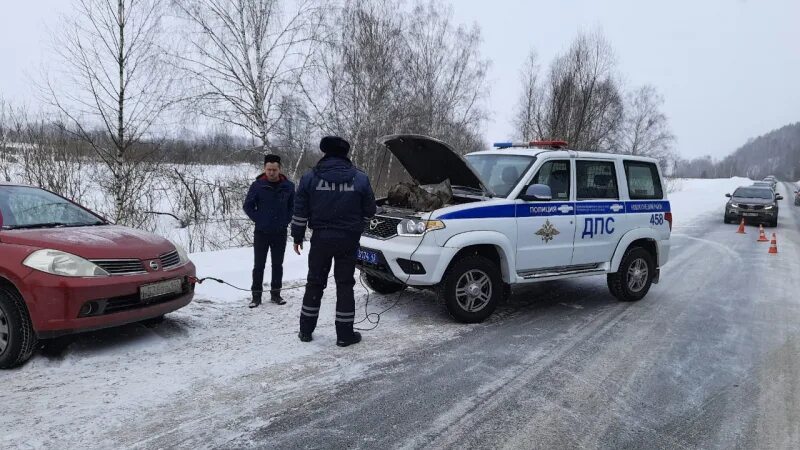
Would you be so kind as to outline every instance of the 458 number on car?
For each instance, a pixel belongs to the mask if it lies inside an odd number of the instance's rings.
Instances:
[[[651,214],[650,224],[655,226],[659,226],[664,224],[664,215],[662,214]]]

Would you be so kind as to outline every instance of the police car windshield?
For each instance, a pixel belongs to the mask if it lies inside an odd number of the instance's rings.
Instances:
[[[517,155],[485,154],[477,154],[475,155],[468,155],[465,157],[468,162],[478,174],[485,185],[491,189],[497,196],[506,197],[519,182],[533,162],[535,157],[531,156]]]
[[[735,191],[733,197],[748,198],[771,199],[773,198],[773,194],[770,189],[760,188],[740,188]]]

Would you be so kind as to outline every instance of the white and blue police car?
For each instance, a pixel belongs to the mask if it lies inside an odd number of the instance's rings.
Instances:
[[[383,294],[398,292],[407,287],[436,288],[452,317],[461,322],[479,322],[490,316],[502,299],[509,295],[511,286],[544,281],[605,274],[611,294],[624,301],[639,301],[659,279],[660,269],[669,258],[672,216],[663,178],[656,160],[635,156],[567,150],[563,141],[494,144],[495,149],[460,156],[444,142],[420,135],[392,135],[380,139],[420,186],[449,182],[453,192],[452,201],[434,212],[387,205],[386,199],[378,199],[379,211],[364,230],[358,251],[359,267],[369,288]]]

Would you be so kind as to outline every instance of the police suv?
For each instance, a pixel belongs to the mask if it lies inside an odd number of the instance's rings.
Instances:
[[[582,152],[564,149],[566,142],[542,141],[521,144],[499,143],[494,150],[477,152],[461,157],[445,143],[429,137],[413,135],[392,135],[380,139],[420,186],[447,183],[453,193],[447,205],[433,211],[418,211],[411,205],[388,205],[386,199],[378,200],[379,212],[368,224],[360,242],[359,266],[370,289],[383,294],[398,292],[408,286],[436,289],[452,317],[461,322],[479,322],[490,316],[501,300],[508,296],[513,285],[594,275],[606,275],[609,289],[621,301],[637,301],[645,296],[669,257],[672,217],[660,169],[654,159],[624,155]]]

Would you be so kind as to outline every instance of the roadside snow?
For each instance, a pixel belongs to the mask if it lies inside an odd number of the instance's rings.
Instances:
[[[218,278],[243,289],[249,289],[251,282],[251,272],[253,264],[253,248],[237,248],[225,250],[192,254],[191,258],[197,267],[197,274],[199,278],[208,277]],[[307,253],[309,249],[309,243],[305,243],[302,255],[298,256],[294,251],[289,241],[286,250],[284,264],[284,288],[288,288],[302,283],[306,276],[307,270]],[[198,297],[206,298],[214,302],[242,302],[250,293],[235,290],[229,286],[212,281],[207,281],[197,287],[196,293]],[[265,283],[269,283],[271,276],[269,258],[265,273]]]
[[[692,226],[695,220],[701,216],[717,214],[721,218],[724,212],[724,206],[727,200],[724,194],[733,192],[737,187],[750,185],[754,182],[748,178],[735,177],[726,179],[679,179],[679,186],[677,191],[669,194],[669,198],[673,215],[673,221],[674,227],[679,229],[683,227]]]

